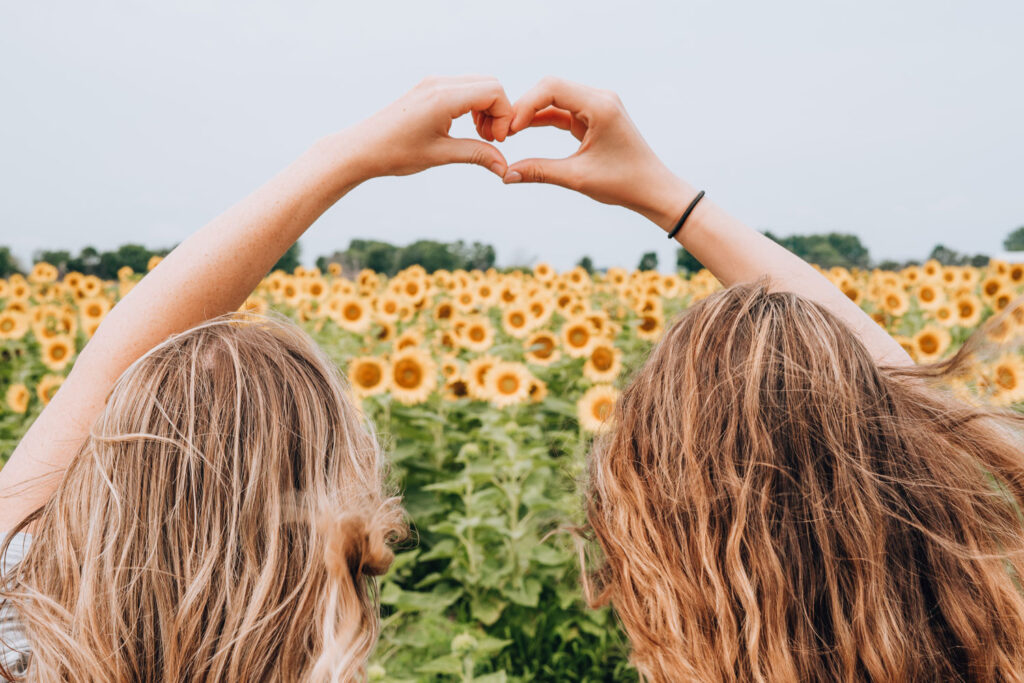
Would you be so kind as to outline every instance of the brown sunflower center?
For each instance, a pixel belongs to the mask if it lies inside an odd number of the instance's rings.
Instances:
[[[1017,384],[1017,379],[1015,373],[1008,368],[1002,367],[997,370],[996,375],[996,382],[1001,388],[1009,390],[1015,388]]]
[[[939,347],[938,339],[933,335],[923,335],[920,339],[919,345],[922,351],[927,354],[935,353]]]
[[[514,327],[522,327],[525,323],[525,318],[523,314],[517,312],[510,315],[509,320],[510,324]]]
[[[598,347],[594,352],[591,359],[594,367],[601,371],[607,371],[613,366],[614,358],[612,351],[605,347]]]
[[[362,316],[362,309],[358,304],[350,303],[344,307],[343,312],[344,318],[350,321],[354,321],[359,320]]]
[[[404,359],[396,363],[394,373],[395,383],[402,388],[407,389],[412,389],[419,386],[423,377],[423,370],[419,363],[411,359]]]
[[[580,327],[575,327],[570,330],[567,339],[571,346],[578,347],[584,347],[589,339],[589,335],[587,331]]]
[[[513,375],[504,375],[498,379],[497,385],[498,391],[503,394],[509,395],[514,393],[520,388],[520,382],[518,378]]]
[[[612,413],[613,403],[610,399],[602,398],[594,402],[592,409],[592,415],[598,420],[603,421]]]
[[[377,386],[382,379],[382,372],[378,365],[369,363],[365,363],[359,367],[357,374],[357,380],[361,386],[369,388]]]
[[[468,335],[471,340],[475,342],[479,342],[484,340],[486,336],[485,332],[481,326],[475,326],[470,329]]]

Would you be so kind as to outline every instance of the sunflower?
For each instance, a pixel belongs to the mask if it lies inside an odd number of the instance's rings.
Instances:
[[[91,297],[81,301],[79,305],[79,309],[84,323],[91,322],[99,323],[104,318],[111,308],[111,304],[109,300],[104,297]]]
[[[887,288],[882,293],[878,304],[889,314],[895,316],[902,316],[909,310],[909,297],[907,293],[904,289],[892,288]]]
[[[476,316],[465,319],[465,324],[461,331],[460,342],[464,348],[479,353],[488,350],[494,344],[494,329],[489,319],[482,316]]]
[[[452,401],[458,400],[469,396],[469,387],[468,383],[464,378],[457,376],[448,380],[445,385],[445,391],[443,396],[445,400]]]
[[[57,267],[45,262],[39,262],[34,265],[31,272],[28,277],[28,280],[33,283],[51,283],[57,280],[59,273]]]
[[[407,348],[392,355],[389,376],[390,390],[395,399],[404,404],[410,405],[425,402],[437,385],[437,369],[436,364],[430,354],[420,348]]]
[[[944,326],[951,327],[957,324],[958,320],[953,307],[948,304],[943,304],[935,309],[933,313],[935,320]]]
[[[453,304],[457,311],[464,313],[469,313],[478,308],[478,301],[474,292],[468,288],[463,288],[458,290],[454,293]]]
[[[618,399],[619,393],[612,385],[602,384],[590,388],[577,402],[577,411],[580,425],[585,431],[600,433],[610,430],[612,416],[615,403]]]
[[[553,314],[554,308],[551,303],[550,298],[546,297],[537,296],[531,298],[527,307],[533,320],[532,328],[536,328],[548,322]]]
[[[134,270],[129,265],[125,265],[118,269],[117,274],[117,280],[124,281],[130,279],[134,274]]]
[[[501,362],[501,359],[488,355],[484,355],[476,358],[469,363],[465,370],[464,376],[467,382],[469,395],[474,398],[480,400],[488,400],[486,379],[489,372],[495,364]]]
[[[655,314],[646,314],[641,317],[636,329],[636,333],[639,338],[649,341],[654,342],[659,340],[664,331],[664,320],[663,316]]]
[[[543,283],[547,283],[554,279],[555,275],[556,275],[554,270],[547,262],[540,262],[534,266],[533,270],[534,276],[537,280]]]
[[[339,277],[343,274],[343,269],[342,265],[336,262],[331,262],[327,266],[329,274],[334,277]]]
[[[42,363],[48,368],[55,371],[63,370],[72,360],[75,354],[75,345],[73,340],[67,336],[59,335],[46,340],[42,345]]]
[[[327,282],[321,278],[318,277],[314,278],[309,278],[304,281],[303,286],[306,295],[310,298],[318,301],[324,299],[327,295],[329,291]]]
[[[441,365],[441,371],[443,376],[448,380],[454,379],[460,375],[460,369],[458,361],[453,357],[448,356],[443,359]]]
[[[910,357],[916,360],[917,351],[914,340],[912,338],[901,335],[893,335],[893,339],[901,346]]]
[[[539,403],[544,401],[548,394],[547,384],[543,381],[533,376],[529,388],[529,395],[531,403]]]
[[[434,320],[439,322],[446,320],[451,320],[455,314],[455,308],[451,301],[445,300],[438,303],[435,307],[433,313]]]
[[[30,325],[28,316],[12,310],[9,307],[0,313],[0,340],[7,339],[21,339],[29,329]]]
[[[405,302],[402,296],[392,293],[385,293],[376,298],[375,303],[376,316],[378,320],[391,321],[396,321],[400,316],[401,310]]]
[[[562,344],[569,356],[573,358],[582,358],[588,356],[596,339],[592,325],[587,319],[569,319],[563,325],[560,333]]]
[[[359,398],[380,394],[387,390],[389,373],[387,362],[380,357],[363,356],[350,359],[348,369],[348,377],[354,394]]]
[[[558,339],[554,334],[548,331],[538,331],[529,337],[524,344],[524,354],[528,362],[536,365],[547,366],[558,360],[560,356],[560,352],[558,349]]]
[[[37,395],[44,405],[48,404],[52,399],[64,381],[64,376],[49,374],[41,378],[36,387]]]
[[[28,388],[23,384],[12,384],[8,389],[6,393],[6,403],[10,411],[17,413],[23,414],[27,411],[30,395]]]
[[[622,352],[608,341],[601,341],[594,344],[589,357],[583,367],[584,376],[594,382],[611,382],[617,377],[622,367],[621,357]]]
[[[372,332],[373,341],[382,342],[391,341],[396,335],[397,328],[393,322],[385,321],[377,321],[375,324],[377,329]]]
[[[504,329],[510,336],[521,339],[527,336],[533,327],[534,320],[526,308],[516,306],[505,309],[502,316],[502,324]]]
[[[406,348],[423,346],[424,340],[424,333],[419,329],[414,327],[405,330],[395,339],[394,346],[394,350],[402,350]]]
[[[997,359],[990,368],[991,373],[986,382],[992,388],[992,401],[999,405],[1010,405],[1024,399],[1024,359],[1015,354],[1008,354]]]
[[[966,327],[974,327],[979,323],[982,312],[982,303],[975,295],[964,295],[957,298],[953,303],[957,324]]]
[[[335,323],[341,328],[358,333],[366,332],[370,328],[371,322],[370,311],[366,301],[356,296],[331,297],[328,303],[328,308]]]
[[[921,307],[925,309],[932,310],[942,305],[945,301],[945,296],[942,288],[934,282],[929,281],[920,283],[917,292],[917,298]]]
[[[939,359],[948,348],[951,342],[951,335],[946,329],[932,326],[927,326],[915,334],[913,338],[913,343],[916,353],[916,357],[923,362],[933,362]]]
[[[529,390],[532,377],[523,364],[511,362],[496,362],[487,372],[485,378],[485,392],[492,405],[500,408],[524,402],[529,398]]]
[[[268,302],[263,298],[256,296],[249,296],[239,308],[239,312],[260,315],[265,315],[269,308]]]
[[[150,257],[147,263],[147,271],[151,271],[157,267],[162,261],[163,257],[156,255]]]
[[[989,276],[984,279],[981,284],[981,296],[987,299],[992,299],[1004,288],[1004,281],[1001,277],[995,276]]]

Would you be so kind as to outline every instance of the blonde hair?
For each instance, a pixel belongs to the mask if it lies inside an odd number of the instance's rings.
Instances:
[[[589,463],[588,524],[604,555],[584,581],[593,604],[612,603],[630,639],[634,666],[649,681],[910,681],[939,680],[1018,681],[1024,679],[1024,599],[1017,581],[1024,571],[1024,461],[1019,438],[1022,416],[961,403],[927,381],[961,373],[973,343],[948,362],[931,368],[881,369],[849,327],[821,306],[793,294],[771,292],[763,283],[731,287],[696,304],[673,325],[616,405],[616,428],[595,448]]]
[[[74,681],[347,681],[360,677],[379,630],[375,577],[386,571],[393,557],[388,545],[405,531],[399,500],[387,493],[381,449],[347,396],[344,379],[305,333],[281,319],[226,315],[171,338],[134,363],[118,381],[91,432],[51,500],[18,527],[32,526],[33,540],[21,562],[5,577],[0,600],[17,611],[31,647],[27,679]]]

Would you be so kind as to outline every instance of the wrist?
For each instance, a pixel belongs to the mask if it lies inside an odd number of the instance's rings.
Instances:
[[[642,203],[636,210],[661,228],[667,233],[673,228],[687,207],[697,194],[697,190],[687,182],[665,169],[663,173],[646,183],[647,192]]]
[[[331,193],[339,198],[363,182],[375,176],[370,167],[370,157],[360,143],[358,136],[351,135],[348,131],[341,131],[324,137],[314,142],[304,156],[323,178]]]

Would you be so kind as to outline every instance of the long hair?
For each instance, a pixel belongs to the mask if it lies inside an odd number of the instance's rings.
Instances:
[[[612,431],[596,445],[589,462],[588,524],[602,555],[584,581],[593,604],[611,603],[629,636],[634,664],[648,681],[1024,681],[1024,600],[1019,583],[1024,565],[1024,470],[1018,414],[962,403],[934,382],[962,372],[973,343],[939,367],[880,368],[850,328],[823,307],[791,293],[769,292],[764,282],[725,289],[691,307],[670,329],[618,401]]]
[[[134,363],[119,379],[92,431],[67,470],[54,497],[14,531],[31,526],[32,543],[0,587],[0,602],[16,611],[31,647],[27,679],[42,681],[348,681],[360,677],[377,636],[378,620],[374,577],[386,571],[393,557],[388,544],[405,530],[399,502],[387,492],[381,450],[347,395],[343,378],[307,335],[292,324],[270,318],[225,316],[173,337]]]

